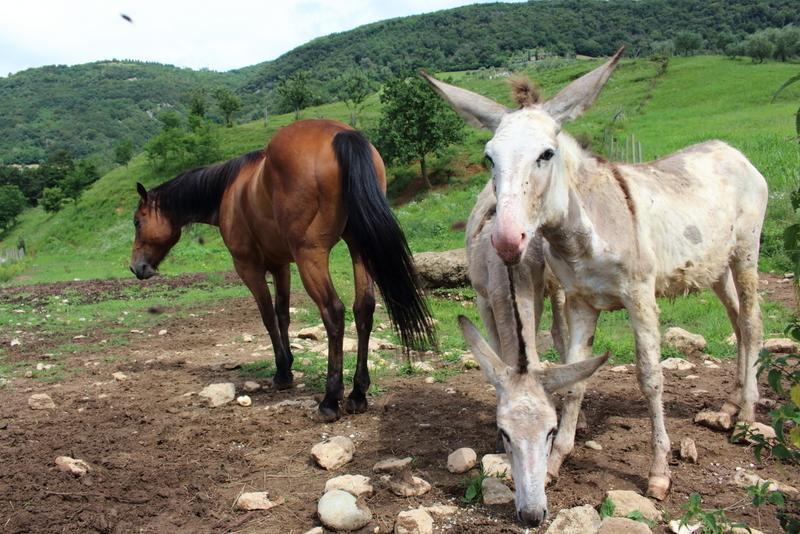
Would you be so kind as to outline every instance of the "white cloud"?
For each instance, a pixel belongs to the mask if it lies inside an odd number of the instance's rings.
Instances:
[[[473,3],[461,0],[399,0],[392,2],[373,0],[343,0],[267,1],[228,0],[221,2],[154,0],[25,0],[5,3],[0,21],[0,75],[31,67],[49,64],[75,64],[111,58],[149,60],[186,67],[225,70],[246,66],[277,57],[281,54],[316,37],[353,28],[367,23],[394,17],[426,12]],[[132,17],[133,23],[125,22],[122,13]]]

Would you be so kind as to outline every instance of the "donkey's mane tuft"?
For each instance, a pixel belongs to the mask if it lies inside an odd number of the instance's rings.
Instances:
[[[533,81],[526,77],[521,75],[516,75],[508,79],[511,87],[512,95],[513,100],[521,107],[527,107],[535,105],[540,102],[540,94],[538,86]]]

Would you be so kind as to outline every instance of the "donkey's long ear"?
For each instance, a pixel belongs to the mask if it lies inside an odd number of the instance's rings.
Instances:
[[[137,191],[140,196],[142,200],[146,202],[148,197],[148,194],[145,188],[141,183],[137,182],[136,187],[137,187]]]
[[[420,71],[421,76],[442,96],[465,121],[474,126],[487,128],[492,131],[496,130],[503,116],[511,110],[504,106],[490,99],[467,90],[439,81],[424,71]]]
[[[579,78],[571,83],[543,105],[544,109],[560,124],[573,120],[579,116],[591,106],[597,98],[619,61],[625,48],[623,45],[608,62]]]
[[[608,360],[610,353],[606,352],[603,356],[591,358],[576,363],[551,367],[536,372],[543,387],[549,394],[558,390],[572,385],[588,378],[595,372]]]
[[[464,337],[472,351],[473,355],[477,358],[484,373],[488,381],[497,387],[501,387],[509,377],[513,370],[499,358],[484,339],[471,321],[464,316],[460,314],[458,321]]]

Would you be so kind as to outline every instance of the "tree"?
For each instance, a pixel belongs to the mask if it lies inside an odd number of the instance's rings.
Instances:
[[[127,166],[133,155],[133,142],[129,139],[123,139],[115,146],[114,153],[114,160],[119,165],[127,167]]]
[[[86,160],[82,160],[76,164],[74,169],[58,184],[66,198],[77,200],[85,189],[90,185],[99,179],[100,176],[96,166],[93,162]]]
[[[686,56],[690,55],[701,48],[702,44],[702,37],[697,33],[686,31],[682,31],[677,34],[674,40],[675,46],[675,50],[677,54]]]
[[[792,26],[787,27],[777,30],[772,35],[772,39],[774,46],[773,57],[778,60],[784,62],[791,58],[800,54],[800,28]]]
[[[377,142],[383,156],[390,161],[408,163],[419,158],[422,177],[427,187],[431,187],[427,172],[426,156],[464,138],[464,126],[462,121],[433,91],[424,80],[417,76],[405,77],[401,76],[393,79],[386,83],[380,98],[383,108],[379,126]]]
[[[205,90],[201,88],[202,89],[195,90],[189,93],[189,114],[203,118],[206,116],[207,111],[206,94]]]
[[[356,127],[359,115],[365,104],[365,100],[374,90],[374,85],[362,69],[354,69],[338,78],[336,85],[336,95],[339,100],[343,101],[350,111],[350,125]]]
[[[228,128],[233,126],[232,119],[233,114],[239,111],[242,107],[241,99],[225,88],[219,88],[214,93],[214,97],[220,110],[224,117],[225,124]]]
[[[767,36],[763,34],[754,34],[747,40],[747,55],[751,57],[753,62],[758,63],[762,63],[767,59],[772,57],[774,46]]]
[[[0,229],[5,229],[13,225],[18,215],[24,210],[27,205],[26,198],[20,189],[15,185],[2,185],[0,188]]]
[[[57,186],[45,188],[42,192],[39,203],[45,211],[50,213],[59,211],[61,209],[62,203],[65,198],[62,189]]]
[[[314,95],[308,85],[309,77],[308,71],[299,71],[286,78],[282,79],[276,87],[276,91],[286,107],[294,111],[294,117],[296,121],[299,117],[299,111],[311,104]]]

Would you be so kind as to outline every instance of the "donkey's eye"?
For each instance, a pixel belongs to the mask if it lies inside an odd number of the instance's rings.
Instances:
[[[557,431],[557,427],[553,427],[549,432],[547,438],[548,440],[552,439],[555,435]]]
[[[484,160],[484,164],[486,168],[490,170],[494,168],[494,163],[492,159],[489,155],[485,155]]]
[[[505,441],[510,442],[510,439],[508,434],[505,430],[501,429],[499,430],[502,437]]]
[[[545,151],[541,153],[537,159],[537,162],[549,161],[555,154],[554,150],[550,149],[546,149]]]

